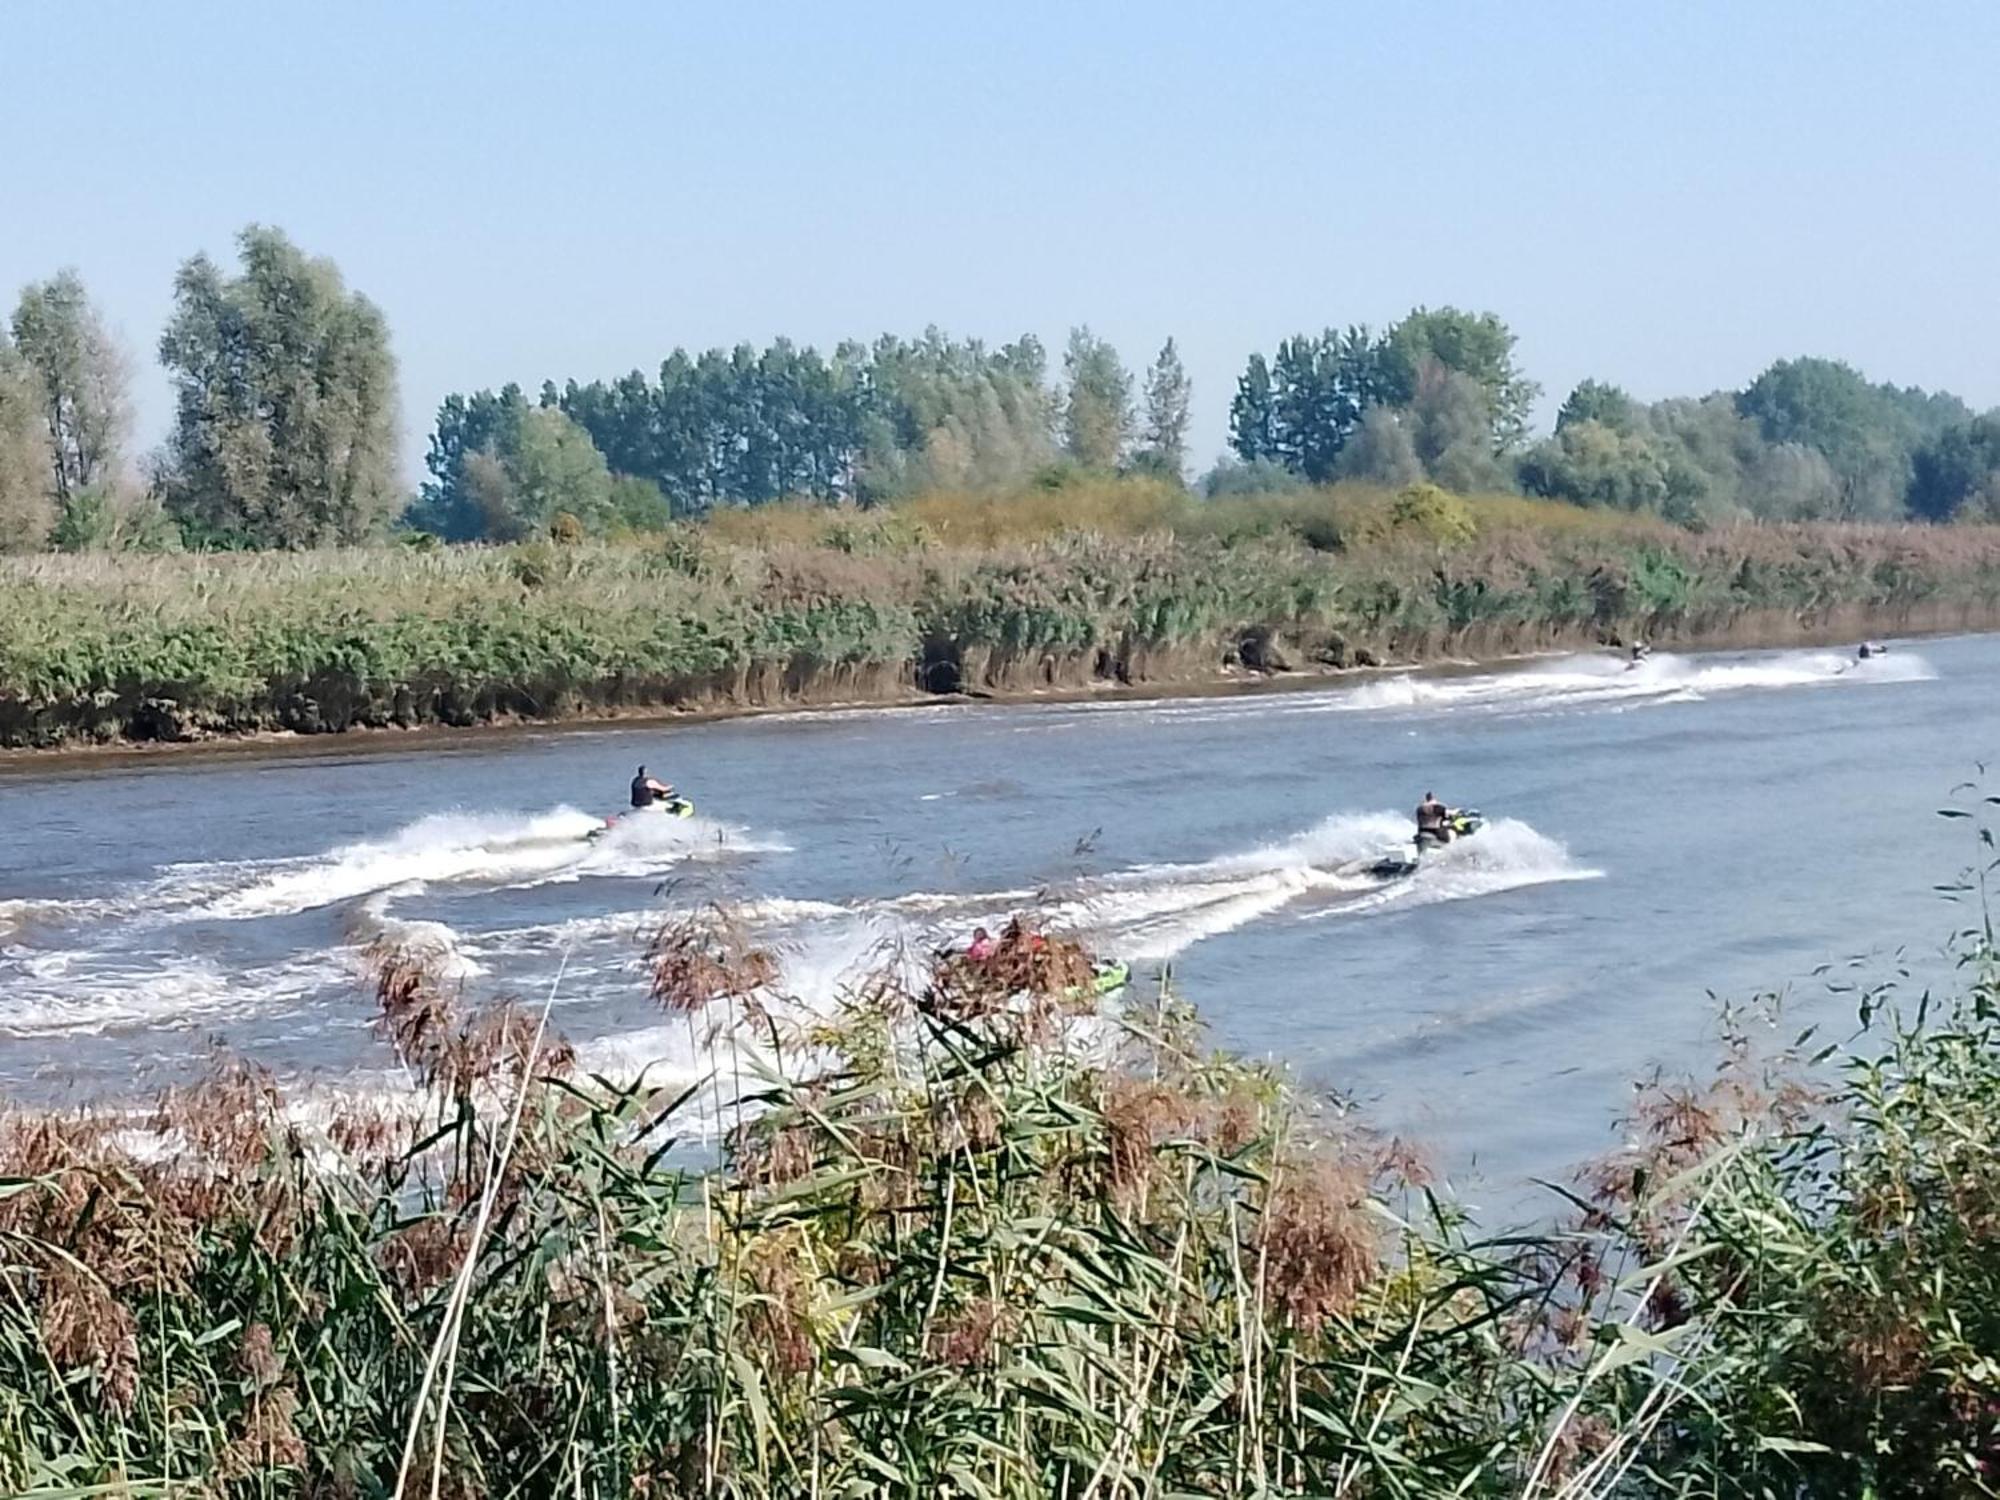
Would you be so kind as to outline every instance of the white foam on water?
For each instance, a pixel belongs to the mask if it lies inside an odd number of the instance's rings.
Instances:
[[[1637,664],[1611,653],[1576,653],[1505,671],[1451,673],[1400,671],[1300,691],[1159,701],[1108,701],[1033,707],[1021,729],[1030,733],[1108,712],[1179,724],[1338,714],[1412,714],[1435,713],[1526,714],[1618,708],[1653,702],[1687,702],[1720,692],[1773,691],[1833,685],[1856,687],[1933,680],[1937,672],[1919,653],[1899,650],[1862,662],[1841,651],[1793,650],[1722,656],[1681,656],[1658,651]]]
[[[363,902],[351,925],[350,935],[364,942],[379,942],[422,957],[434,974],[443,979],[461,981],[486,974],[488,970],[467,952],[459,934],[445,922],[397,917],[389,911],[390,902],[398,896],[413,893],[415,887],[394,887],[377,893]]]
[[[552,872],[577,863],[591,852],[585,836],[602,821],[570,807],[528,817],[455,813],[426,816],[384,839],[344,845],[213,900],[197,913],[211,918],[250,919],[290,914],[319,908],[394,887],[472,879],[502,882],[538,871]]]
[[[28,898],[0,900],[0,944],[31,936],[41,930],[62,928],[103,911],[107,904],[99,899],[65,900]]]
[[[1931,680],[1937,673],[1919,654],[1896,653],[1862,662],[1837,651],[1784,651],[1744,657],[1681,656],[1657,652],[1636,664],[1605,655],[1573,655],[1516,671],[1449,677],[1408,674],[1359,686],[1328,701],[1327,708],[1354,711],[1438,709],[1531,712],[1618,705],[1642,700],[1685,701],[1723,692],[1768,691],[1838,684],[1856,686]]]
[[[782,848],[709,819],[626,818],[594,840],[589,836],[604,826],[600,817],[566,806],[532,815],[450,813],[425,817],[384,838],[340,846],[321,856],[264,867],[254,879],[195,908],[190,916],[220,919],[254,919],[298,913],[397,888],[472,882],[519,889],[588,876],[645,876],[663,873],[679,863]]]
[[[1516,819],[1501,818],[1490,821],[1480,832],[1424,854],[1412,876],[1380,882],[1371,880],[1358,895],[1299,913],[1303,919],[1364,915],[1384,909],[1475,898],[1533,886],[1601,878],[1604,872],[1577,864],[1563,844]]]
[[[207,1025],[308,998],[350,975],[339,953],[330,950],[259,968],[225,971],[206,958],[109,958],[104,955],[65,953],[22,965],[0,993],[0,1036],[30,1038],[96,1034],[138,1028],[182,1029]]]
[[[919,892],[845,908],[824,903],[770,904],[763,913],[782,949],[788,922],[793,942],[810,943],[814,962],[838,982],[852,982],[854,961],[900,947],[919,953],[963,941],[974,925],[996,925],[1030,906],[1048,927],[1077,934],[1096,950],[1137,963],[1165,962],[1198,943],[1294,908],[1361,912],[1392,903],[1469,897],[1529,885],[1594,876],[1575,864],[1560,844],[1516,820],[1498,819],[1473,837],[1434,853],[1410,879],[1384,882],[1361,867],[1381,854],[1409,844],[1409,815],[1378,812],[1332,815],[1295,835],[1201,861],[1152,864],[1080,880],[1049,892],[1023,888],[960,894]],[[816,982],[799,991],[794,960],[787,958],[786,981],[796,994],[838,987]]]
[[[686,910],[660,906],[648,906],[567,919],[563,921],[500,929],[458,937],[460,950],[486,957],[588,948],[609,941],[634,947],[667,923],[687,915]],[[814,921],[849,918],[855,909],[825,901],[772,897],[752,899],[729,906],[730,914],[754,932],[782,932],[792,926]]]

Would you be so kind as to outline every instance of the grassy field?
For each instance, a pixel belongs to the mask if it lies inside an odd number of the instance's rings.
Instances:
[[[264,1077],[239,1069],[162,1100],[149,1117],[0,1115],[0,1491],[20,1495],[970,1497],[1126,1496],[1925,1497],[1992,1495],[2000,1452],[2000,969],[1983,933],[1969,933],[1965,990],[1898,1014],[1892,996],[1872,991],[1863,1036],[1822,1054],[1811,1036],[1761,1052],[1775,1025],[1743,1026],[1715,1078],[1642,1091],[1622,1148],[1581,1173],[1559,1222],[1530,1234],[1484,1239],[1402,1143],[1375,1139],[1268,1069],[1207,1051],[1191,1012],[1167,992],[1107,1012],[1075,998],[1086,957],[1062,942],[909,983],[883,973],[804,1029],[776,1018],[777,967],[712,913],[667,920],[649,946],[653,994],[727,1084],[720,1142],[694,1151],[683,1140],[700,1087],[611,1086],[579,1075],[544,1011],[466,1012],[416,952],[376,953],[378,1022],[420,1086],[406,1106],[352,1104],[310,1126]]]
[[[738,511],[628,544],[425,550],[403,547],[295,554],[0,559],[0,746],[188,738],[215,733],[451,724],[661,707],[890,699],[926,691],[1016,691],[1094,683],[1204,681],[1221,675],[1577,645],[1623,638],[1723,642],[1830,632],[1988,625],[2000,609],[2000,527],[1757,526],[1694,534],[1641,518],[1515,498],[1460,499],[1426,487],[1394,494],[1349,488],[1207,502],[1147,481],[1101,481],[1003,496],[935,496],[876,511],[781,506]]]

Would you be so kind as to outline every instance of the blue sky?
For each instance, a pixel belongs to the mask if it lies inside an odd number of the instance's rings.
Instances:
[[[928,323],[998,341],[1032,330],[1056,349],[1070,324],[1087,321],[1138,366],[1172,333],[1196,382],[1196,460],[1221,449],[1227,397],[1246,354],[1298,329],[1393,319],[1417,302],[1494,309],[1519,332],[1521,361],[1555,401],[1583,375],[1616,379],[1646,398],[1739,385],[1775,356],[1813,352],[1846,357],[1877,378],[1955,389],[1979,406],[1999,405],[2000,7],[1985,5],[1727,4],[801,5],[10,5],[0,22],[7,171],[0,195],[0,292],[74,264],[135,356],[141,440],[164,433],[168,389],[152,358],[177,262],[200,248],[223,257],[244,222],[278,223],[386,309],[402,368],[407,468],[415,475],[435,404],[449,390],[653,369],[672,347],[915,332]]]

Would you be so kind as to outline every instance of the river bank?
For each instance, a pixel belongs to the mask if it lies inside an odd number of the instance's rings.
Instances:
[[[164,756],[177,760],[266,755],[393,753],[558,733],[577,734],[779,717],[799,713],[889,712],[930,707],[1114,702],[1135,703],[1301,693],[1392,675],[1438,678],[1527,667],[1548,657],[1599,650],[1615,655],[1623,643],[1575,635],[1550,634],[1528,649],[1504,650],[1493,639],[1433,642],[1434,654],[1342,667],[1320,665],[1254,670],[1227,661],[1205,675],[1192,671],[1139,678],[1085,674],[1078,663],[1050,665],[1043,686],[1019,685],[948,692],[925,691],[911,682],[887,683],[875,694],[777,687],[747,700],[697,693],[673,704],[577,707],[555,718],[503,713],[471,724],[354,725],[338,731],[259,730],[198,732],[188,737],[0,747],[0,778],[74,766],[143,764]],[[1711,631],[1670,630],[1645,638],[1649,645],[1693,654],[1800,647],[1850,647],[1860,641],[1905,641],[2000,632],[2000,604],[1919,611],[1845,611],[1811,622],[1780,614]]]
[[[1341,493],[1280,506],[1215,502],[1173,531],[1084,532],[967,543],[896,514],[817,512],[785,518],[789,529],[740,537],[698,525],[649,544],[196,557],[38,559],[0,564],[13,606],[0,621],[0,748],[44,750],[107,743],[202,743],[221,737],[600,721],[976,698],[1020,700],[1066,693],[1185,692],[1323,679],[1342,672],[1589,649],[1633,640],[1705,648],[1791,645],[2000,627],[2000,528],[1788,526],[1689,534],[1650,520],[1514,502],[1465,502],[1434,492],[1359,500]]]

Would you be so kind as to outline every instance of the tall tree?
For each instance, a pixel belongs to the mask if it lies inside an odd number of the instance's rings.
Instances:
[[[231,278],[203,254],[186,261],[175,281],[175,311],[161,342],[161,358],[175,380],[177,407],[164,478],[167,507],[193,535],[235,545],[298,547],[361,540],[377,528],[397,500],[396,371],[385,320],[369,299],[348,290],[332,261],[306,256],[278,230],[254,225],[239,235],[241,274]]]
[[[1311,482],[1323,482],[1335,476],[1342,450],[1358,430],[1365,413],[1385,400],[1381,345],[1366,326],[1356,325],[1342,331],[1330,327],[1318,336],[1300,333],[1281,341],[1270,364],[1254,355],[1232,403],[1232,442],[1247,463],[1266,457]],[[1243,447],[1238,437],[1247,438],[1251,446]]]
[[[43,404],[35,375],[14,350],[5,330],[0,328],[0,551],[35,551],[46,544],[54,517],[49,500],[47,439],[42,412]]]
[[[518,385],[510,383],[497,394],[482,390],[469,398],[453,393],[441,404],[425,463],[430,475],[404,517],[410,526],[456,542],[493,538],[509,527],[509,501],[504,484],[496,484],[497,454],[514,448],[521,420],[530,407]]]
[[[1420,376],[1427,361],[1472,380],[1484,396],[1491,449],[1500,454],[1518,447],[1527,432],[1532,406],[1541,388],[1518,371],[1513,354],[1516,338],[1504,322],[1492,313],[1471,314],[1452,307],[1430,309],[1417,307],[1383,337],[1380,354],[1380,376],[1384,397],[1392,404],[1405,407],[1417,401]]]
[[[544,530],[559,513],[569,512],[590,529],[602,531],[608,521],[613,483],[604,459],[586,432],[558,409],[538,406],[523,413],[510,451],[501,456],[511,488],[511,511],[517,536]]]
[[[1273,388],[1269,367],[1262,353],[1252,353],[1231,402],[1229,418],[1230,445],[1245,465],[1277,461]]]
[[[1615,431],[1629,431],[1637,419],[1637,409],[1628,393],[1618,386],[1586,378],[1575,387],[1559,409],[1556,420],[1557,433],[1574,423],[1590,421]]]
[[[16,349],[40,382],[50,467],[50,487],[56,504],[67,513],[83,491],[112,480],[128,428],[127,369],[123,355],[104,328],[76,271],[65,269],[47,282],[28,285],[23,291],[12,320]]]
[[[1117,466],[1132,431],[1132,379],[1123,366],[1115,349],[1084,326],[1071,331],[1064,358],[1063,436],[1068,455],[1084,467],[1107,470]]]
[[[1280,341],[1272,363],[1273,455],[1289,470],[1315,482],[1325,478],[1338,445],[1329,443],[1321,421],[1324,405],[1316,340],[1303,334]]]
[[[1146,411],[1141,443],[1147,461],[1179,478],[1184,472],[1186,463],[1186,439],[1190,416],[1191,384],[1180,359],[1174,339],[1169,337],[1148,371],[1144,390]]]

